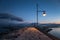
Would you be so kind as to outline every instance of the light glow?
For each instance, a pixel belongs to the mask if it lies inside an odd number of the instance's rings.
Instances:
[[[43,14],[43,16],[46,16],[46,14]]]

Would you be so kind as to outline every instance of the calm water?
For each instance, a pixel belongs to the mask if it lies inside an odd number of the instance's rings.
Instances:
[[[56,37],[60,38],[60,28],[52,28],[53,30],[49,32],[51,34]]]

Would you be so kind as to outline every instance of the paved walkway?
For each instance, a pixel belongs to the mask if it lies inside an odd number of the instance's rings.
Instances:
[[[19,37],[14,40],[53,40],[51,39],[47,36],[35,28],[33,27],[27,27],[29,28],[25,28],[23,29],[18,31],[18,34],[20,34],[20,36],[17,36]]]

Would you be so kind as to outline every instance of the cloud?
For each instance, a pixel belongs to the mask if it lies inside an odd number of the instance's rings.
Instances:
[[[0,19],[7,19],[19,21],[23,21],[23,19],[10,14],[6,13],[0,13]]]

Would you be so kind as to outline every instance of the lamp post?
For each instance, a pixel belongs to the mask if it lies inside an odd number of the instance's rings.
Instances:
[[[43,12],[43,14],[41,15],[45,16],[46,16],[46,15],[45,11],[38,10],[38,4],[36,4],[36,15],[37,23],[36,28],[38,25],[38,12]]]

